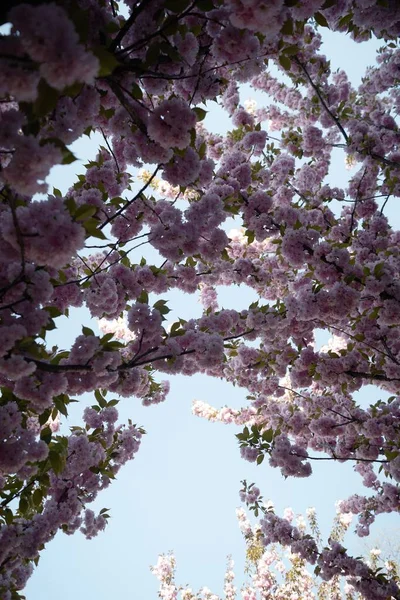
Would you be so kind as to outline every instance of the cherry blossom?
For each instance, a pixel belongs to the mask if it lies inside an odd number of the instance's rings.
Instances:
[[[167,400],[170,375],[204,374],[241,387],[248,399],[242,408],[216,407],[197,399],[192,410],[200,417],[241,427],[237,437],[242,458],[279,469],[284,477],[311,477],[313,460],[351,462],[367,491],[342,500],[339,528],[347,526],[346,515],[356,515],[356,533],[363,538],[378,515],[399,512],[400,272],[399,233],[386,216],[387,203],[400,196],[399,103],[398,81],[400,9],[396,1],[340,0],[182,2],[128,1],[126,15],[114,3],[82,0],[5,5],[0,12],[6,31],[0,37],[0,481],[0,594],[6,600],[17,599],[45,547],[58,531],[70,534],[79,530],[90,539],[107,526],[108,510],[95,514],[89,506],[139,448],[144,430],[131,422],[118,424],[117,403],[134,395],[146,406]],[[242,591],[246,600],[279,588],[270,568],[276,560],[271,543],[289,548],[298,592],[286,582],[279,593],[313,597],[305,564],[317,565],[317,573],[338,595],[337,577],[344,574],[350,591],[369,599],[400,597],[393,568],[383,578],[366,562],[349,556],[337,536],[323,549],[314,530],[311,538],[290,510],[282,518],[261,505],[259,487],[244,488],[242,499],[263,514],[255,534],[241,512],[240,524],[258,561],[254,582]],[[382,41],[375,65],[368,68],[360,86],[354,86],[342,69],[334,72],[323,50],[323,28],[348,34],[361,45],[373,35]],[[94,159],[86,163],[65,193],[47,184],[52,167],[75,162],[70,144],[94,133],[103,139]],[[68,348],[52,344],[50,334],[72,308],[85,306],[100,327],[81,325]],[[174,559],[168,555],[155,567],[163,598],[197,598],[191,590],[180,590],[173,581]],[[93,395],[93,404],[84,410],[82,423],[63,433],[69,405],[85,392]],[[226,310],[219,298],[220,288],[249,289],[258,300]],[[169,319],[171,291],[192,295],[194,317]],[[215,100],[223,107],[230,125],[227,133],[208,132],[206,115]],[[343,152],[348,181],[338,184],[333,171],[333,149]],[[368,406],[356,396],[369,384],[376,385],[376,401]],[[230,562],[225,576],[225,598],[234,599],[236,591]],[[241,83],[248,83],[266,102],[245,102]],[[197,597],[218,598],[204,587]],[[317,338],[321,330],[329,341],[318,347]]]

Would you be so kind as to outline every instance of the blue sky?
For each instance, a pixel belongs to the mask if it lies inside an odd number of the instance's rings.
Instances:
[[[179,583],[188,583],[195,589],[206,586],[221,594],[227,554],[234,556],[239,583],[243,580],[244,544],[236,523],[235,508],[240,505],[238,493],[243,479],[257,482],[265,499],[271,498],[279,512],[291,505],[296,513],[304,512],[307,507],[314,506],[319,514],[323,532],[326,536],[335,513],[335,501],[362,490],[359,477],[354,474],[350,465],[319,463],[313,465],[314,475],[307,480],[285,479],[265,462],[258,467],[241,460],[234,434],[239,431],[234,427],[208,423],[191,415],[191,403],[196,398],[220,406],[245,404],[245,392],[226,383],[203,376],[171,378],[171,391],[165,404],[144,408],[136,398],[123,399],[118,407],[122,423],[130,418],[148,430],[137,458],[123,469],[111,487],[100,495],[95,504],[95,508],[111,507],[111,518],[106,531],[89,542],[79,533],[69,537],[59,533],[42,554],[39,566],[26,588],[27,600],[68,600],[75,598],[93,600],[156,598],[158,585],[148,568],[157,561],[157,554],[173,550],[177,559]],[[375,49],[381,44],[374,42],[358,45],[345,36],[325,32],[326,52],[334,68],[345,67],[352,82],[358,83],[367,65],[373,64]],[[71,315],[54,334],[51,341],[68,348],[80,331],[82,323],[88,324],[89,318],[85,310],[72,310]],[[170,294],[173,321],[179,316],[200,315],[201,308],[194,298],[175,293]],[[51,176],[51,184],[65,191],[74,180],[78,168],[75,164],[54,169]],[[243,306],[250,297],[235,289],[223,290],[221,303],[225,308]],[[89,394],[72,407],[67,425],[79,424],[84,406],[94,403]],[[210,103],[206,124],[214,132],[224,126],[217,105]],[[85,160],[95,153],[95,143],[87,138],[75,145],[75,155]],[[340,185],[348,174],[344,169],[344,158],[341,153],[335,166],[335,184]],[[362,391],[362,402],[372,402],[383,395],[370,386]],[[261,95],[245,89],[242,100],[253,96],[261,106]],[[395,523],[389,519],[380,519],[375,530]],[[349,545],[357,554],[363,549],[354,540]]]

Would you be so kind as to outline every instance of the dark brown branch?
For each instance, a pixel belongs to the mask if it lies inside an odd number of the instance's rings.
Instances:
[[[131,204],[141,197],[144,192],[149,186],[155,177],[160,168],[160,165],[158,165],[147,182],[145,184],[137,193],[131,200],[127,201],[125,205],[121,207],[118,211],[106,219],[101,225],[98,229],[102,229],[109,223],[124,212]]]
[[[116,54],[124,54],[133,51],[139,51],[144,47],[148,46],[150,40],[160,35],[168,28],[186,16],[192,9],[195,5],[197,0],[195,0],[189,7],[179,14],[171,16],[169,20],[156,31],[141,40],[139,40],[133,44],[116,52]],[[133,23],[137,15],[131,14],[131,15],[119,33],[116,37],[112,45],[110,45],[110,49],[114,51]],[[148,0],[143,0],[142,4],[148,3]],[[117,45],[113,44],[119,38]],[[122,30],[126,28],[126,29],[121,36]]]
[[[110,145],[106,136],[102,128],[100,126],[100,130],[107,147],[113,158],[117,169],[117,172],[120,173],[120,168],[117,159],[113,150]]]
[[[344,371],[344,373],[349,375],[352,377],[356,378],[360,378],[372,380],[385,381],[391,382],[392,381],[400,381],[400,378],[390,378],[383,374],[376,374],[359,372],[351,370],[347,370],[349,371]]]
[[[296,456],[305,460],[309,460],[322,461],[330,460],[337,461],[337,460],[344,461],[352,461],[372,463],[381,463],[386,464],[390,461],[386,460],[376,459],[370,459],[354,457],[322,457],[304,456],[300,454],[294,452],[290,452],[291,455]]]
[[[311,86],[317,95],[322,105],[327,113],[331,118],[334,122],[342,134],[348,145],[349,143],[349,137],[343,127],[338,117],[334,115],[328,106],[319,88],[312,79],[305,66],[299,59],[296,55],[292,58],[296,63],[302,70]]]
[[[178,355],[170,353],[149,358],[148,354],[161,348],[158,347],[154,348],[150,349],[135,358],[134,362],[131,360],[121,365],[114,370],[110,370],[111,372],[122,371],[158,361],[173,358],[175,358],[196,352],[195,348],[183,351]],[[90,372],[94,369],[90,365],[64,364],[63,365],[45,362],[28,356],[24,356],[25,360],[34,363],[38,369],[47,372],[83,371]],[[241,333],[223,338],[224,342],[243,337],[251,333],[255,330],[253,329]]]
[[[16,498],[20,496],[23,492],[33,485],[36,481],[36,479],[34,479],[31,481],[20,490],[2,501],[0,505],[1,507],[5,507],[10,503]]]
[[[124,24],[109,46],[109,51],[114,52],[118,47],[127,33],[134,23],[138,15],[150,4],[152,0],[143,0],[139,5],[132,9],[132,11],[129,17]]]

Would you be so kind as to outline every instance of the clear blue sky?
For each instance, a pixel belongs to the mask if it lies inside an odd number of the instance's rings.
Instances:
[[[243,581],[244,545],[235,517],[235,508],[240,505],[238,493],[241,479],[257,482],[265,499],[272,498],[279,512],[291,505],[297,514],[312,506],[316,507],[321,520],[323,533],[327,534],[335,512],[335,501],[362,490],[359,477],[354,475],[351,466],[322,463],[313,465],[314,475],[307,480],[283,479],[278,470],[269,467],[266,460],[259,468],[240,459],[238,447],[234,434],[238,432],[236,428],[206,422],[191,415],[192,399],[200,399],[219,406],[228,405],[239,406],[245,404],[245,392],[226,383],[201,376],[172,378],[169,399],[163,404],[145,409],[137,399],[123,399],[118,408],[122,422],[130,418],[148,431],[136,459],[122,470],[113,485],[99,496],[94,508],[111,507],[111,518],[106,531],[89,542],[79,533],[69,538],[60,532],[43,553],[38,568],[26,588],[26,600],[70,600],[74,598],[89,600],[132,600],[156,598],[158,583],[149,570],[150,564],[155,564],[158,554],[173,550],[177,558],[178,582],[190,584],[194,590],[204,585],[221,594],[227,554],[233,554],[239,583]],[[359,82],[366,65],[374,63],[374,52],[379,43],[355,44],[346,36],[328,33],[326,37],[326,54],[331,58],[334,68],[345,67],[353,83]],[[58,330],[52,340],[61,347],[68,347],[80,332],[82,322],[89,320],[84,310],[71,311],[71,319]],[[201,308],[194,298],[175,293],[171,295],[172,318],[200,315]],[[51,184],[65,191],[73,181],[77,164],[53,169]],[[248,298],[235,289],[222,292],[221,303],[225,308],[243,306]],[[73,405],[67,425],[79,424],[84,406],[94,402],[87,394],[79,404]],[[215,104],[211,102],[206,124],[211,130],[220,131],[221,115]],[[85,160],[96,151],[92,143],[86,140],[75,147],[77,156]],[[362,391],[364,404],[376,400],[379,392],[371,387]],[[341,154],[335,169],[338,185],[343,184],[344,160]],[[261,94],[243,92],[242,101],[251,95],[261,104]],[[361,547],[353,544],[349,545],[357,554]],[[377,529],[389,521],[381,519]]]

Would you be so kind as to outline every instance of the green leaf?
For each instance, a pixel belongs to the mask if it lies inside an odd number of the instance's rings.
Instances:
[[[207,12],[212,10],[215,8],[213,0],[198,0],[196,3],[196,8],[204,12]]]
[[[144,304],[148,304],[149,298],[147,291],[143,289],[141,293],[137,298],[137,302]]]
[[[48,457],[52,468],[55,473],[58,474],[62,471],[64,466],[64,462],[60,455],[57,451],[53,450],[52,449],[49,453]]]
[[[48,444],[51,442],[52,436],[52,432],[50,428],[48,426],[43,429],[42,430],[40,436],[41,440]]]
[[[388,461],[391,461],[395,459],[399,454],[399,452],[397,451],[392,451],[386,450],[384,453]]]
[[[199,107],[194,107],[196,108],[191,109],[195,112],[197,117],[197,121],[203,121],[206,116],[208,111],[205,110]]]
[[[51,412],[51,410],[50,408],[46,410],[40,415],[39,416],[38,420],[40,425],[44,425],[48,420],[50,416]]]
[[[352,23],[353,13],[349,13],[340,19],[338,25],[340,27],[342,27],[346,25],[350,25],[351,21]]]
[[[291,19],[287,19],[289,20],[286,20],[281,29],[281,33],[284,35],[293,35],[294,28],[293,27],[293,20]]]
[[[204,158],[206,154],[207,146],[206,142],[203,142],[200,146],[198,152],[200,159],[202,159]]]
[[[77,206],[75,201],[74,198],[70,197],[69,197],[64,200],[64,203],[66,207],[71,214],[71,215],[76,212]]]
[[[21,496],[19,502],[19,513],[23,515],[25,514],[29,507],[29,503],[27,498],[25,497],[27,496]]]
[[[263,432],[262,437],[263,440],[269,443],[273,442],[272,441],[274,432],[272,428],[269,429]]]
[[[279,62],[282,67],[286,70],[289,71],[291,67],[291,62],[290,58],[284,55],[285,54],[280,54],[279,58]]]
[[[37,507],[38,507],[41,505],[43,498],[43,491],[39,488],[33,492],[32,497],[33,504]]]
[[[95,335],[92,329],[88,327],[84,326],[82,326],[82,331],[83,335],[88,336],[93,336]]]
[[[314,18],[318,25],[329,28],[329,25],[327,20],[323,14],[319,12],[317,12],[314,14]]]
[[[105,345],[106,344],[113,338],[114,334],[112,333],[107,333],[102,337],[100,341],[101,345]]]
[[[174,13],[180,13],[184,11],[190,5],[191,1],[192,0],[165,0],[164,5],[165,9],[170,11]]]
[[[69,164],[77,160],[73,154],[64,143],[58,138],[45,138],[40,141],[40,145],[43,146],[48,144],[52,144],[61,150],[62,156],[62,164]]]
[[[185,331],[184,330],[181,326],[181,324],[180,322],[176,322],[174,323],[173,323],[170,329],[169,335],[170,337],[174,337],[182,335],[184,335]]]
[[[101,408],[105,408],[107,406],[107,402],[101,393],[99,389],[96,389],[94,392],[95,397],[98,403]]]
[[[380,279],[380,278],[384,271],[384,263],[379,263],[375,265],[373,273],[376,278]]]
[[[132,85],[131,89],[131,93],[132,97],[139,100],[143,98],[143,94],[142,90],[139,85],[135,82]]]
[[[111,399],[113,400],[110,400],[107,404],[108,407],[112,407],[117,405],[119,404],[119,400],[115,399]]]
[[[112,108],[105,109],[101,104],[100,109],[100,114],[103,118],[104,117],[109,120],[110,119],[114,116],[115,112],[115,109],[111,107]],[[87,168],[92,165],[89,162],[89,165],[85,165]]]
[[[43,117],[54,110],[57,104],[58,100],[60,96],[60,92],[52,87],[43,79],[41,79],[38,86],[38,96],[33,106],[33,112],[38,118]]]
[[[154,310],[155,309],[162,314],[162,315],[167,314],[171,311],[170,310],[166,304],[166,301],[164,300],[158,300],[153,306]]]
[[[66,407],[64,403],[60,398],[61,397],[57,397],[55,398],[54,399],[54,403],[56,408],[63,416],[68,417],[68,412]]]
[[[111,53],[103,46],[98,46],[92,50],[94,55],[99,59],[100,67],[98,74],[99,77],[105,77],[113,73],[115,69],[119,64],[119,63],[115,56]]]
[[[9,525],[13,522],[13,518],[14,516],[12,511],[10,508],[6,508],[4,511],[4,516],[6,524]]]
[[[175,47],[170,44],[170,43],[165,41],[160,43],[160,48],[164,55],[167,55],[171,60],[175,62],[179,62],[181,60],[181,56]]]
[[[78,208],[74,215],[74,219],[77,220],[84,221],[90,217],[94,216],[98,210],[95,206],[87,204],[84,204]]]
[[[70,164],[76,161],[77,159],[73,153],[67,148],[63,151],[63,158],[61,164],[65,165]]]
[[[146,53],[145,62],[147,65],[151,65],[155,64],[158,61],[161,49],[160,48],[160,43],[158,42],[154,42],[150,44]]]
[[[256,460],[257,465],[259,465],[263,462],[264,458],[264,454],[259,454],[257,458],[257,462]]]
[[[251,244],[255,239],[255,235],[254,231],[248,230],[245,231],[245,236],[247,237],[248,243],[249,244]]]
[[[298,45],[289,45],[284,48],[282,52],[286,55],[289,56],[290,56],[298,54],[299,50],[299,49]]]
[[[104,240],[107,239],[101,229],[99,229],[99,222],[94,218],[89,218],[83,222],[83,226],[85,229],[89,236]]]

